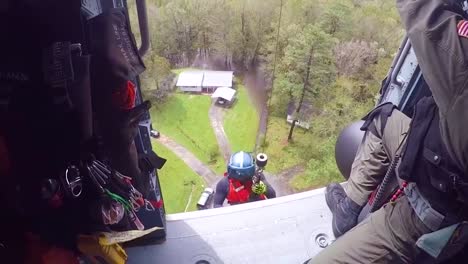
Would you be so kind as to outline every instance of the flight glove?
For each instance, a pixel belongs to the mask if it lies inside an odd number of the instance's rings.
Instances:
[[[252,192],[258,195],[265,194],[267,190],[267,188],[266,184],[261,181],[258,182],[260,183],[254,184],[252,186]]]

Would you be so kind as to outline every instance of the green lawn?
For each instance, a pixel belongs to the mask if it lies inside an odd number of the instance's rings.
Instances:
[[[167,159],[167,161],[163,169],[158,171],[159,178],[163,193],[165,208],[167,213],[173,213],[184,212],[187,203],[191,192],[192,192],[192,184],[194,188],[192,196],[192,200],[188,209],[188,211],[196,210],[196,204],[204,187],[204,182],[202,178],[194,172],[180,159],[171,151],[162,145],[156,140],[152,140],[153,148],[158,155]]]
[[[269,156],[269,161],[266,170],[273,173],[276,173],[289,168],[295,165],[305,162],[302,156],[303,152],[299,150],[306,138],[312,136],[308,133],[303,129],[296,127],[293,136],[294,142],[288,143],[287,139],[290,126],[286,121],[286,118],[282,118],[271,116],[269,118],[268,129],[266,139],[266,143],[262,150]]]
[[[328,138],[321,138],[314,136],[313,131],[309,131],[296,127],[293,136],[293,141],[288,143],[287,138],[289,132],[290,126],[285,119],[271,116],[269,120],[266,143],[262,150],[269,155],[269,162],[267,166],[267,171],[276,173],[289,168],[295,165],[301,164],[305,167],[305,171],[301,174],[293,178],[289,185],[297,191],[319,188],[331,182],[339,182],[344,180],[337,168],[334,156],[334,147],[336,138],[332,137]],[[318,122],[318,117],[315,118],[316,122]]]
[[[327,158],[326,161],[311,161],[305,172],[299,175],[296,175],[289,183],[292,188],[297,191],[302,191],[311,190],[323,187],[332,182],[342,182],[346,180],[340,173],[336,167],[334,157],[330,158]]]
[[[168,98],[164,104],[154,105],[151,111],[151,116],[153,123],[153,128],[159,131],[182,145],[190,151],[199,159],[210,166],[216,173],[223,173],[224,169],[224,162],[219,151],[219,147],[209,120],[208,112],[211,104],[211,97],[204,95],[196,95],[176,93]]]
[[[255,107],[249,97],[246,88],[242,85],[238,85],[237,100],[232,108],[227,110],[224,119],[224,128],[231,146],[233,152],[242,150],[252,152],[254,151],[259,123],[259,115]]]

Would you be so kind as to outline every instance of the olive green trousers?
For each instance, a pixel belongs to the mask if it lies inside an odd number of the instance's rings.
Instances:
[[[431,231],[418,219],[405,196],[399,198],[396,202],[387,204],[341,237],[308,262],[311,263],[412,263],[420,252],[415,243],[420,236]],[[377,135],[367,132],[365,137],[358,150],[345,191],[350,198],[359,205],[364,205],[368,200],[369,196],[383,179],[391,160],[401,151],[410,123],[410,118],[395,109],[388,119],[385,128],[382,130],[380,117],[375,118],[373,122]]]

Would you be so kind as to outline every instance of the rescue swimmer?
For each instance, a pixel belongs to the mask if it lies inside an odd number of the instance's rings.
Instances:
[[[214,199],[214,208],[222,207],[225,200],[231,205],[239,204],[254,201],[268,199],[276,197],[276,193],[272,186],[267,181],[260,167],[258,165],[258,159],[256,167],[255,161],[251,154],[242,151],[231,154],[227,167],[227,171],[222,179],[217,184]]]

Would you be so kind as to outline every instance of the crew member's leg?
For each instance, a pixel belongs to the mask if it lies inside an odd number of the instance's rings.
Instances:
[[[396,203],[388,204],[373,214],[367,219],[338,239],[308,263],[393,263],[410,262],[418,252],[415,243],[420,236],[429,231],[415,214],[406,198],[402,197]],[[361,146],[356,157],[346,191],[347,195],[363,206],[371,193],[381,181],[384,173],[388,166],[388,160],[393,159],[401,150],[411,120],[399,111],[394,110],[387,123],[379,141],[374,134],[368,135]],[[375,123],[380,132],[380,118],[376,118]]]
[[[395,109],[387,120],[384,131],[380,135],[381,127],[381,116],[375,118],[374,124],[379,135],[375,135],[369,131],[363,143],[358,150],[357,154],[353,163],[350,177],[346,186],[345,190],[348,197],[360,206],[364,205],[368,200],[369,196],[381,182],[391,160],[393,159],[399,147],[398,153],[401,149],[402,142],[408,130],[411,119],[399,111]]]
[[[404,195],[394,203],[386,205],[333,243],[308,262],[309,264],[314,263],[325,264],[352,263],[377,263],[381,264],[390,263],[413,263],[418,253],[420,252],[416,246],[417,239],[423,234],[430,232],[419,219],[413,210],[406,197]]]
[[[331,184],[327,186],[326,195],[327,203],[333,215],[333,231],[336,237],[340,236],[356,225],[358,216],[362,208],[368,200],[369,196],[382,181],[390,162],[394,157],[396,152],[401,150],[399,149],[409,127],[410,119],[398,110],[393,110],[392,114],[388,118],[385,125],[382,124],[385,119],[381,116],[375,117],[362,143],[359,148],[352,166],[351,174],[347,184],[345,190],[338,184]]]

